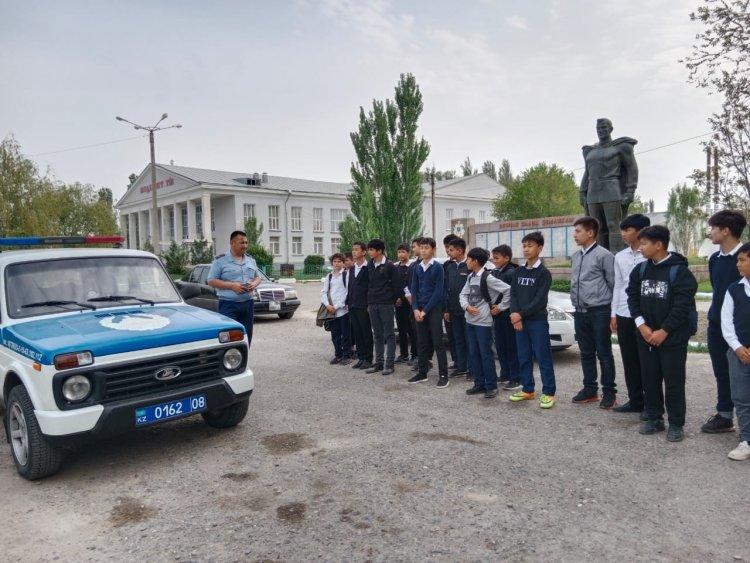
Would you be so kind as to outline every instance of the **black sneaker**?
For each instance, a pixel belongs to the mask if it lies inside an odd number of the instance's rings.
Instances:
[[[683,428],[678,426],[672,425],[670,424],[668,428],[667,435],[667,440],[670,442],[680,442],[684,439],[684,435]]]
[[[400,356],[396,358],[394,363],[398,363],[396,364],[403,363],[407,363],[409,362],[409,358],[404,356]]]
[[[498,389],[494,388],[496,389],[487,390],[484,395],[484,398],[490,399],[494,398],[498,396]]]
[[[599,404],[599,408],[604,409],[610,409],[614,407],[617,403],[616,398],[616,393],[609,391],[605,391],[602,396],[602,398]]]
[[[365,371],[365,373],[370,374],[381,372],[383,371],[384,367],[382,364],[372,364],[370,368]]]
[[[341,363],[341,358],[339,357],[333,357],[329,362],[330,365],[335,365]]]
[[[631,402],[627,400],[627,402],[621,405],[615,406],[612,410],[619,413],[641,413],[643,409],[632,406]]]
[[[518,390],[522,388],[520,381],[516,380],[510,380],[504,385],[502,386],[503,390],[513,391]]]
[[[392,375],[390,374],[394,373],[394,369],[393,366],[388,367],[388,366],[383,369],[382,371],[382,375],[385,376]]]
[[[352,369],[361,369],[364,363],[364,361],[362,360],[358,360],[353,366],[352,364]]]
[[[460,376],[466,375],[466,370],[461,370],[457,369],[452,371],[449,375],[450,378],[454,378]]]
[[[352,361],[352,359],[347,357],[341,359],[340,365],[345,366],[345,365],[349,365]]]
[[[639,418],[641,421],[645,421],[649,420],[649,418],[648,413],[644,410],[640,412]]]
[[[468,395],[474,395],[481,394],[485,393],[486,389],[479,387],[472,387],[468,389],[464,392]]]
[[[441,389],[444,388],[448,387],[450,382],[447,376],[448,375],[443,375],[439,377],[437,384],[437,388]]]
[[[701,432],[712,434],[734,431],[733,421],[717,414],[708,419],[701,427]]]
[[[662,419],[658,419],[656,420],[648,420],[644,421],[639,430],[639,433],[643,435],[649,435],[657,433],[665,430],[665,426]]]
[[[597,391],[586,388],[583,388],[573,397],[572,402],[578,404],[580,404],[599,401],[599,397]]]
[[[428,377],[427,374],[420,374],[418,373],[408,380],[408,383],[419,383],[428,381]]]

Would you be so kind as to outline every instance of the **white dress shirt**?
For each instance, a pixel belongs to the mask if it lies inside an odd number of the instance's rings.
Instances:
[[[435,261],[434,257],[429,260],[426,264],[424,260],[423,259],[420,265],[425,272]]]
[[[613,292],[612,310],[611,317],[619,316],[629,318],[631,317],[627,302],[627,297],[626,290],[629,283],[630,275],[632,271],[637,265],[646,260],[639,249],[633,250],[630,246],[618,252],[615,256],[615,280]]]
[[[360,263],[355,262],[354,267],[354,276],[358,278],[359,272],[360,274],[361,269],[367,265],[367,262],[368,261],[364,260]]]
[[[326,277],[321,292],[321,303],[327,306],[332,304],[336,309],[336,318],[346,315],[348,312],[348,308],[345,303],[348,291],[349,279],[347,279],[347,283],[345,287],[343,280],[343,274],[346,270],[342,270],[337,273],[333,272]],[[328,298],[329,287],[330,285],[330,291],[331,303]]]
[[[721,311],[721,327],[724,338],[730,348],[735,351],[742,346],[737,336],[734,324],[734,303],[731,294],[727,290],[723,303]],[[743,284],[747,296],[750,297],[750,280],[744,276],[739,283]]]

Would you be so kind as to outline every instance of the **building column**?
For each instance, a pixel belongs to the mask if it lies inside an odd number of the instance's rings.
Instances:
[[[128,213],[128,248],[133,249],[137,249],[136,230],[136,224],[138,220],[138,216],[137,213]]]
[[[173,205],[174,212],[175,240],[179,246],[183,241],[183,235],[181,206],[176,202]]]
[[[128,229],[128,223],[127,214],[120,213],[119,217],[120,229],[123,236],[126,237],[126,244],[124,245],[127,249],[128,245],[127,243],[129,238]]]
[[[210,194],[203,194],[201,197],[202,223],[203,227],[203,238],[211,245],[212,241],[211,218],[211,199]]]
[[[188,216],[188,238],[192,243],[196,238],[196,208],[195,201],[188,199],[186,203]]]
[[[160,206],[161,226],[160,241],[162,249],[168,249],[171,238],[169,220],[169,214],[170,206]]]
[[[148,240],[148,223],[147,212],[143,211],[138,211],[138,233],[139,235],[137,243],[137,248],[142,249],[144,245]]]

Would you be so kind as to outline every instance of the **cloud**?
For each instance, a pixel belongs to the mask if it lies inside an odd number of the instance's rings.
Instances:
[[[526,19],[519,15],[515,14],[506,18],[505,21],[509,26],[516,29],[525,31],[528,30],[528,24]]]

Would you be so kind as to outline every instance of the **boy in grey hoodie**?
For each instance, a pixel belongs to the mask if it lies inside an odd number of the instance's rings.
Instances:
[[[485,398],[493,398],[497,396],[497,375],[492,347],[493,333],[493,317],[490,310],[502,296],[498,305],[501,310],[509,308],[510,294],[510,285],[492,275],[490,271],[484,268],[489,258],[489,254],[484,248],[473,248],[468,252],[466,263],[470,272],[465,285],[459,296],[459,303],[465,314],[467,329],[467,337],[469,369],[474,378],[474,386],[465,392],[470,395],[483,393]]]

